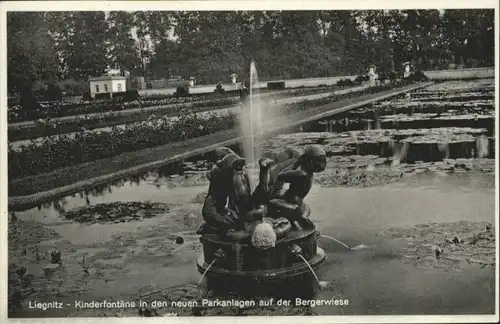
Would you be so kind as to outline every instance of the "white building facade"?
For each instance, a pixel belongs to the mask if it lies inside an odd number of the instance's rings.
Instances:
[[[91,98],[95,98],[96,94],[109,94],[109,97],[112,98],[114,93],[121,93],[127,91],[126,86],[126,78],[121,76],[115,76],[109,75],[107,76],[93,77],[89,79],[90,91]]]

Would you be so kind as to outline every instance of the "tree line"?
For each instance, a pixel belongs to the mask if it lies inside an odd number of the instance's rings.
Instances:
[[[457,10],[444,10],[294,11],[167,11],[112,12],[9,12],[7,16],[8,83],[9,91],[27,94],[42,80],[51,90],[62,80],[87,81],[88,77],[102,75],[109,66],[118,66],[123,71],[130,71],[133,76],[143,76],[147,79],[169,78],[173,76],[196,77],[198,83],[228,82],[230,74],[235,73],[242,79],[248,75],[249,61],[256,60],[260,79],[321,77],[330,76],[364,74],[369,64],[374,64],[380,72],[399,71],[405,61],[412,62],[416,69],[442,69],[454,64],[470,67],[494,65],[494,10],[475,10],[461,9]]]

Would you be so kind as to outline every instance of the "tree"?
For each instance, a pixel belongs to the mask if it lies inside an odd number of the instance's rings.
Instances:
[[[463,9],[458,10],[445,10],[443,17],[443,27],[442,31],[445,39],[450,49],[455,55],[455,63],[459,64],[463,61],[466,62],[473,59],[485,64],[491,65],[494,61],[494,27],[493,29],[494,14],[494,10]]]
[[[9,19],[9,88],[15,85],[32,86],[34,81],[47,80],[59,74],[67,78],[85,80],[90,76],[101,75],[109,65],[116,65],[147,77],[166,78],[173,75],[196,76],[199,82],[211,83],[226,80],[234,72],[242,79],[248,78],[249,66],[252,60],[256,61],[260,79],[298,78],[366,73],[367,66],[374,63],[381,72],[401,68],[404,61],[411,61],[420,69],[444,68],[452,61],[470,66],[491,66],[494,62],[494,11],[482,9],[439,10],[294,11],[186,11],[168,12],[150,11],[128,12],[69,12],[17,13]],[[24,64],[30,65],[25,74]],[[32,26],[26,26],[32,20]],[[17,36],[21,41],[14,40]]]
[[[86,79],[91,76],[98,76],[103,74],[106,70],[109,63],[108,59],[107,38],[107,31],[109,27],[105,16],[104,12],[75,12],[73,16],[74,32],[71,36],[70,41],[72,48],[68,61],[69,74],[74,78],[79,79]]]
[[[37,109],[38,104],[33,94],[32,89],[35,82],[42,81],[53,82],[58,79],[58,61],[53,40],[49,33],[48,28],[43,18],[39,13],[31,12],[9,12],[7,15],[7,40],[8,62],[7,75],[8,73],[8,88],[9,92],[19,92],[21,96],[21,104],[24,110],[28,113]]]
[[[179,59],[179,44],[173,40],[165,39],[155,46],[155,53],[151,56],[150,69],[153,77],[158,78],[166,78],[171,77],[173,73],[178,72],[176,69],[176,63]]]
[[[107,34],[107,39],[109,50],[108,54],[111,64],[119,66],[123,76],[124,70],[132,71],[140,65],[139,54],[135,45],[135,40],[132,35],[132,29],[134,26],[135,22],[133,13],[122,11],[117,12],[110,12],[107,19],[109,26]]]
[[[75,32],[74,25],[74,12],[45,12],[44,17],[45,21],[49,29],[49,32],[54,42],[55,49],[57,53],[60,73],[62,77],[69,76],[70,72],[69,62],[73,47],[72,39]]]

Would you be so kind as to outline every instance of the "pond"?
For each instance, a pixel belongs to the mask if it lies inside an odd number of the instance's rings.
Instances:
[[[495,162],[491,157],[491,146],[479,156],[477,142],[478,136],[491,137],[487,129],[459,126],[423,131],[409,128],[394,130],[361,130],[364,134],[344,130],[338,133],[333,130],[280,135],[262,144],[262,151],[270,155],[288,146],[300,148],[311,143],[323,143],[329,153],[327,171],[316,176],[316,182],[306,200],[312,209],[311,217],[321,234],[340,240],[348,246],[365,245],[367,249],[353,251],[324,237],[318,240],[327,255],[327,261],[318,274],[320,279],[330,283],[330,289],[322,290],[316,298],[326,300],[336,297],[349,300],[349,307],[267,308],[258,310],[276,315],[308,314],[313,313],[326,315],[347,314],[481,314],[493,312],[495,291],[494,241],[492,225],[495,221]],[[201,249],[196,230],[202,222],[201,209],[208,187],[205,171],[211,166],[207,155],[79,193],[32,209],[14,213],[18,221],[9,226],[9,261],[26,267],[36,289],[33,298],[71,302],[77,297],[82,300],[130,300],[147,291],[157,298],[176,300],[194,300],[200,296],[195,260]],[[434,144],[458,135],[471,137],[475,151],[466,156],[459,150],[455,154],[405,161],[395,143],[405,139],[423,137]],[[103,312],[116,317],[116,310],[77,310],[73,307],[60,311],[23,310],[20,316],[97,316]],[[42,269],[54,247],[62,253],[64,269],[49,279],[45,277]],[[183,315],[194,315],[198,310],[188,308],[162,310]],[[211,309],[206,315],[234,315],[231,309]],[[480,236],[475,244],[450,244],[456,235],[465,242]],[[378,144],[369,149],[358,144],[365,143],[393,143],[392,147]],[[137,316],[137,309],[121,309],[119,314]],[[443,248],[443,258],[435,258],[436,247]],[[259,312],[255,309],[247,309],[242,314],[253,315]],[[438,87],[423,89],[428,92],[443,90]]]

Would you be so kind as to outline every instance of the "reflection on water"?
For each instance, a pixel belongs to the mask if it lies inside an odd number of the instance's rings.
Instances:
[[[125,179],[121,179],[70,195],[25,211],[16,213],[23,219],[39,219],[41,214],[46,219],[41,221],[61,220],[60,216],[70,210],[79,207],[92,205],[100,203],[113,202],[147,201],[166,202],[175,204],[187,202],[206,187],[204,181],[195,181],[195,186],[183,186],[182,182],[187,177],[186,173],[194,174],[197,173],[201,176],[197,178],[203,179],[209,164],[205,161],[197,165],[188,162],[184,165],[180,163],[173,164],[162,168],[139,175],[130,177]]]
[[[487,137],[483,135],[480,135],[476,140],[477,156],[480,158],[488,157],[489,156],[491,152],[490,153],[489,141]]]

